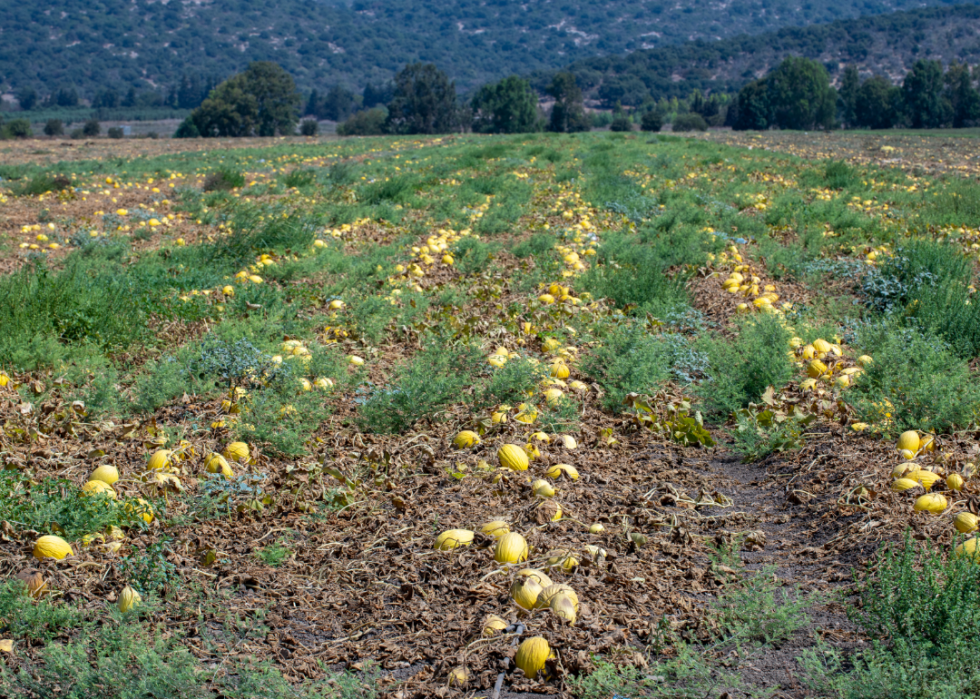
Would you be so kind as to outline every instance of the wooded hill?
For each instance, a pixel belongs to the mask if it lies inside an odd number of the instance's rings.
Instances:
[[[575,62],[570,67],[587,96],[610,107],[618,101],[625,106],[640,104],[651,96],[656,99],[687,96],[695,89],[705,92],[734,92],[748,82],[764,75],[789,55],[801,56],[820,61],[827,66],[833,80],[838,83],[844,66],[850,63],[858,66],[862,76],[883,75],[894,82],[900,82],[916,60],[923,58],[972,64],[980,63],[980,7],[972,4],[887,14],[800,28],[787,28],[755,36],[745,35],[715,42],[695,41],[676,46],[634,52],[623,57],[596,57]],[[534,74],[532,84],[543,91],[551,78],[550,71]]]
[[[272,60],[287,68],[303,90],[338,83],[359,91],[368,81],[384,82],[409,61],[435,62],[465,91],[506,75],[551,70],[591,56],[622,56],[632,51],[677,45],[696,38],[708,42],[740,35],[927,6],[954,4],[946,0],[683,0],[537,0],[447,0],[437,3],[414,0],[358,0],[352,3],[305,0],[199,0],[96,0],[84,3],[56,0],[40,3],[0,0],[0,89],[15,90],[32,87],[44,95],[72,85],[86,98],[110,87],[124,94],[130,89],[168,91],[190,72],[223,80],[253,61]],[[777,55],[766,39],[739,38],[723,44],[697,44],[624,58],[599,59],[580,64],[577,71],[596,75],[638,67],[637,76],[660,76],[646,87],[661,90],[673,83],[676,65],[694,58],[700,68],[687,70],[684,77],[697,83],[738,84],[747,72],[759,72]],[[845,46],[855,38],[840,24],[811,33],[777,35],[787,51],[794,41],[813,52],[826,32],[838,35],[835,45]],[[897,37],[906,52],[922,42],[893,20],[885,20],[886,34]],[[924,31],[925,48],[939,39],[930,31]],[[876,25],[862,19],[864,31],[874,33]],[[962,15],[952,14],[947,21],[953,28]],[[728,62],[734,67],[721,71],[710,67]]]

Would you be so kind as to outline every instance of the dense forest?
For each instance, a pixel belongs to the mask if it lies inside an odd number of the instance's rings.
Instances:
[[[211,2],[100,0],[84,3],[54,0],[42,4],[0,0],[0,88],[10,91],[32,88],[44,96],[75,88],[85,100],[110,89],[125,97],[131,90],[172,92],[186,74],[203,73],[223,80],[254,61],[275,61],[288,70],[302,89],[325,88],[338,83],[359,92],[367,82],[386,83],[406,62],[432,62],[443,68],[464,92],[506,75],[550,70],[592,56],[613,56],[700,39],[705,41],[927,6],[955,4],[946,0],[743,0],[728,3],[717,0],[597,0],[525,2],[521,0],[447,0],[438,4],[416,0],[356,0],[350,3],[303,0],[215,0]],[[662,64],[704,54],[702,83],[717,81],[729,88],[746,79],[741,74],[712,78],[711,61],[722,62],[740,51],[758,51],[769,39],[740,38],[713,51],[705,43],[661,54],[644,53],[577,64],[576,73],[598,77],[603,74],[660,75]],[[665,85],[659,77],[645,86],[663,91]],[[685,78],[697,80],[691,68]],[[840,43],[854,39],[845,33]]]
[[[735,92],[748,82],[764,75],[788,56],[801,56],[819,61],[826,66],[834,82],[839,84],[844,65],[856,65],[862,77],[880,75],[898,84],[918,59],[935,59],[947,64],[956,61],[973,65],[980,62],[980,8],[972,4],[946,8],[932,8],[836,22],[802,28],[787,28],[756,36],[745,35],[715,42],[696,41],[677,46],[639,51],[620,57],[598,57],[575,62],[569,67],[589,99],[609,108],[617,103],[627,106],[639,105],[650,99],[683,98],[696,89],[704,93]],[[552,71],[532,75],[532,84],[542,92],[551,79]]]

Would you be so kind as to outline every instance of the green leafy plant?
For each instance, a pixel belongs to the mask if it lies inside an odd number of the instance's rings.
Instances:
[[[709,416],[717,420],[725,420],[733,413],[759,399],[769,385],[779,390],[792,377],[792,365],[787,355],[789,332],[776,317],[761,314],[740,323],[738,336],[732,341],[715,336],[701,338],[695,346],[708,357],[707,377],[696,387],[695,392],[702,400]]]
[[[393,378],[386,387],[376,387],[359,409],[359,423],[367,430],[382,433],[400,433],[422,419],[433,421],[441,408],[459,400],[464,390],[472,385],[475,372],[482,363],[483,357],[477,348],[467,346],[457,347],[444,347],[437,340],[418,355],[397,369]]]
[[[980,385],[966,362],[956,357],[942,340],[924,334],[912,328],[903,328],[891,323],[864,325],[857,333],[858,346],[873,356],[873,361],[857,379],[847,393],[846,399],[857,411],[860,418],[886,434],[894,435],[910,428],[942,432],[958,427],[965,428],[975,422],[980,405]]]
[[[143,523],[138,506],[125,507],[103,495],[83,495],[77,485],[65,479],[47,477],[33,483],[28,474],[13,470],[0,470],[0,520],[6,521],[15,527],[59,535],[69,541],[75,541],[88,534],[104,532],[111,526],[128,527],[142,527]]]
[[[618,413],[624,409],[624,401],[629,393],[652,394],[671,378],[672,353],[670,346],[638,324],[627,324],[614,328],[582,362],[582,370],[598,382],[604,392],[603,407]]]

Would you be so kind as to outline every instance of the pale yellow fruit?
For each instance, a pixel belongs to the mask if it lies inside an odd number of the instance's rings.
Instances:
[[[933,452],[935,449],[935,439],[933,435],[928,434],[921,437],[919,449],[925,452]]]
[[[554,338],[546,338],[542,343],[543,349],[547,352],[553,352],[557,350],[561,347],[561,342]]]
[[[538,599],[543,589],[541,585],[535,580],[529,577],[520,577],[513,582],[510,591],[511,597],[518,606],[526,610],[531,610],[535,608]]]
[[[538,299],[542,304],[549,305],[554,304],[556,300],[554,296],[546,293],[539,296]]]
[[[869,425],[868,423],[860,422],[855,422],[850,425],[851,429],[856,432],[862,432],[868,429]]]
[[[236,462],[247,461],[250,459],[250,451],[248,445],[243,442],[232,442],[226,446],[221,455],[227,460]]]
[[[911,430],[903,433],[900,436],[897,443],[897,450],[902,451],[906,450],[908,451],[915,452],[919,450],[920,446],[920,440],[917,432]]]
[[[118,604],[119,611],[124,614],[141,603],[142,599],[138,592],[136,591],[128,585],[126,585],[121,592],[119,597]]]
[[[326,390],[331,388],[335,385],[331,378],[321,377],[314,380],[314,386],[321,389]]]
[[[549,498],[554,496],[556,491],[547,481],[540,479],[533,482],[532,485],[532,491],[535,497],[544,498]]]
[[[949,475],[946,479],[946,484],[949,489],[953,491],[960,491],[963,487],[965,482],[961,475],[955,473]]]
[[[816,351],[812,345],[809,344],[804,346],[801,353],[804,360],[813,360],[816,354]]]
[[[574,625],[577,619],[577,611],[576,606],[572,600],[565,594],[558,594],[551,599],[549,606],[552,613],[556,616]]]
[[[563,362],[556,362],[551,365],[549,372],[552,377],[557,379],[564,380],[568,378],[570,374],[570,371],[567,365]]]
[[[505,630],[509,624],[499,616],[491,614],[485,619],[483,627],[483,636],[493,636]]]
[[[510,532],[508,522],[500,520],[495,520],[484,524],[481,528],[481,532],[487,535],[492,536],[497,539]]]
[[[509,532],[498,539],[495,549],[495,560],[499,563],[514,563],[526,560],[529,552],[527,542],[521,534],[516,532]]]
[[[453,441],[454,446],[459,449],[465,449],[481,444],[481,438],[476,432],[469,430],[463,430],[456,435]]]
[[[891,475],[895,479],[908,477],[920,469],[917,463],[911,462],[904,462],[906,463],[901,463],[894,468]]]
[[[545,573],[537,569],[527,568],[518,572],[519,576],[530,578],[536,581],[543,589],[551,586],[553,582]]]
[[[68,556],[73,556],[74,552],[68,543],[60,537],[52,535],[47,535],[38,538],[33,549],[33,556],[39,560],[43,560],[49,558],[61,560]]]
[[[173,454],[170,450],[160,449],[153,453],[153,454],[150,458],[147,466],[148,470],[160,471],[170,469],[173,465]]]
[[[538,607],[543,608],[549,606],[553,598],[559,594],[567,596],[573,603],[577,611],[579,604],[579,600],[576,593],[570,586],[563,584],[554,584],[543,589],[538,598]]]
[[[605,531],[604,526],[600,523],[593,523],[589,528],[589,534],[599,534]]]
[[[360,366],[364,365],[365,361],[364,359],[356,355],[352,355],[348,358],[348,362],[352,365],[356,366]]]
[[[134,514],[138,513],[141,519],[148,523],[152,522],[154,518],[154,513],[152,508],[148,502],[142,498],[137,498],[135,505],[131,502],[125,504],[124,508],[127,513]]]
[[[530,434],[530,439],[534,441],[542,442],[546,444],[550,443],[550,437],[546,433],[539,431]]]
[[[965,534],[969,534],[978,530],[978,524],[980,521],[976,515],[968,512],[961,512],[954,517],[953,522],[954,526],[958,532]]]
[[[541,454],[540,450],[537,445],[531,443],[527,443],[523,448],[525,452],[530,460],[536,460],[540,458]]]
[[[965,556],[969,557],[975,561],[980,561],[980,551],[978,551],[978,539],[975,537],[964,542],[956,547],[955,552],[955,556]]]
[[[514,659],[515,663],[524,673],[527,678],[533,679],[543,670],[550,653],[550,647],[547,641],[541,637],[531,637],[522,642]]]
[[[583,382],[578,380],[573,380],[568,383],[569,388],[579,392],[584,392],[589,390],[589,386]]]
[[[476,534],[472,531],[463,529],[452,529],[444,532],[437,537],[434,545],[434,549],[447,551],[456,549],[461,546],[469,545],[473,540]]]
[[[563,401],[565,397],[563,392],[556,388],[547,389],[544,394],[546,401],[549,405],[554,406],[559,404]]]
[[[934,514],[939,514],[945,510],[947,506],[947,500],[941,493],[928,493],[916,499],[913,510],[918,511],[925,511]]]
[[[903,450],[899,450],[899,454],[905,459],[910,461],[915,458],[915,453],[911,450],[905,449],[901,449]]]
[[[119,480],[119,475],[118,471],[114,466],[105,464],[107,465],[102,465],[95,469],[89,478],[89,481],[101,481],[111,486]]]
[[[577,441],[569,435],[561,435],[560,440],[565,448],[569,450],[575,450],[578,446]]]
[[[514,444],[504,444],[497,452],[498,458],[502,466],[513,471],[524,471],[528,469],[529,463],[528,455],[522,447]]]
[[[565,477],[573,481],[578,480],[579,474],[575,467],[568,464],[562,464],[561,467]]]
[[[544,513],[547,518],[552,522],[558,522],[562,517],[562,508],[558,502],[548,499],[535,508]]]
[[[823,362],[818,359],[814,359],[808,364],[807,373],[810,378],[817,379],[827,373],[827,367]]]
[[[817,352],[824,353],[830,352],[832,348],[830,343],[822,339],[818,338],[819,339],[814,340],[812,344],[814,348]]]
[[[231,479],[234,475],[234,473],[224,456],[219,454],[211,453],[205,460],[205,470],[210,473],[219,473],[227,479]]]
[[[114,501],[117,498],[115,490],[108,484],[100,480],[92,480],[85,483],[81,489],[83,494],[88,495],[102,494],[107,496]]]
[[[931,471],[921,470],[921,469],[907,475],[907,477],[920,483],[924,487],[927,492],[930,491],[935,483],[941,479],[940,475]]]
[[[569,552],[564,550],[552,552],[546,563],[550,567],[560,567],[564,572],[569,572],[579,565],[578,559]]]
[[[898,478],[891,485],[891,490],[897,492],[903,492],[912,488],[918,487],[920,484],[915,480],[908,478]]]
[[[460,687],[466,684],[469,679],[469,671],[463,666],[459,666],[450,670],[448,677],[448,682],[450,686],[456,687]],[[452,264],[452,258],[447,254],[442,260],[447,264]],[[449,262],[446,262],[446,258],[449,258]]]

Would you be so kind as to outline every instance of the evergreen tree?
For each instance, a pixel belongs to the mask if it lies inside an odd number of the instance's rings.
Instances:
[[[482,86],[472,99],[473,121],[473,131],[485,133],[525,133],[539,130],[539,121],[537,107],[537,97],[526,80],[512,75],[496,83]]]
[[[884,129],[891,128],[898,124],[900,117],[902,98],[901,89],[882,76],[875,76],[865,81],[858,89],[855,99],[855,125],[875,129]]]
[[[980,117],[980,94],[973,86],[973,82],[969,66],[955,62],[950,65],[944,77],[945,89],[945,99],[949,102],[952,113],[952,125],[956,128],[961,128],[975,124]]]
[[[225,136],[237,137],[250,136],[270,136],[294,133],[302,100],[289,73],[273,62],[254,62],[243,72],[218,85],[204,101],[188,118],[200,136],[206,137]],[[181,132],[192,136],[193,131],[188,127]]]
[[[944,80],[941,62],[921,59],[914,64],[912,69],[905,77],[902,87],[902,91],[906,116],[912,128],[941,128],[952,120],[952,106],[944,95]]]
[[[836,110],[837,93],[830,84],[826,68],[818,62],[800,57],[790,57],[783,60],[779,66],[766,77],[767,87],[774,125],[782,129],[808,130],[819,127],[827,129],[832,128]]]
[[[846,127],[853,127],[856,123],[856,104],[858,91],[861,85],[860,79],[857,67],[853,65],[848,65],[845,68],[842,78],[841,86],[838,97],[838,110],[842,124]]]
[[[416,63],[407,66],[396,76],[394,96],[390,104],[385,128],[389,133],[426,134],[448,133],[457,130],[459,126],[458,108],[454,83],[433,64]]]
[[[549,124],[549,130],[557,132],[571,132],[588,131],[591,127],[590,121],[584,110],[583,95],[574,75],[567,71],[561,71],[555,75],[547,91],[556,101],[552,109]]]
[[[16,91],[16,97],[22,110],[29,111],[37,105],[38,99],[37,93],[33,87],[29,86],[25,86]]]
[[[772,110],[769,99],[768,86],[766,80],[755,80],[745,85],[739,92],[734,105],[734,113],[731,126],[735,130],[767,130],[773,123]]]

